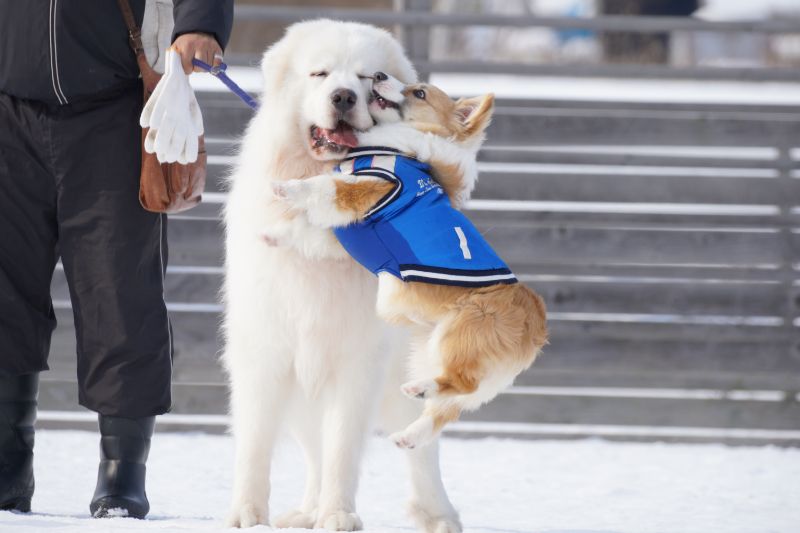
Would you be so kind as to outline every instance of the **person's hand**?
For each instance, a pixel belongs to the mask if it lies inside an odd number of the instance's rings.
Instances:
[[[156,153],[158,160],[162,163],[178,162],[182,164],[197,161],[199,137],[204,132],[201,112],[188,78],[182,67],[181,57],[176,51],[168,49],[165,59],[165,72],[143,109],[140,119],[140,125],[144,128],[150,128],[144,143],[144,149],[150,153]]]
[[[173,43],[171,48],[178,52],[184,72],[188,75],[193,71],[198,72],[205,72],[198,67],[193,66],[192,59],[196,58],[212,66],[217,66],[222,62],[223,54],[221,47],[213,36],[205,33],[187,33],[179,36]]]

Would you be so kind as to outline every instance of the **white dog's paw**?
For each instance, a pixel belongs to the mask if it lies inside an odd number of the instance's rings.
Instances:
[[[434,397],[439,390],[439,384],[434,380],[430,379],[407,382],[401,386],[401,391],[408,397],[412,399],[424,399]]]
[[[463,529],[457,512],[451,508],[441,513],[432,512],[422,507],[422,505],[416,502],[412,502],[409,506],[409,513],[419,529],[427,533],[461,533]]]
[[[333,531],[359,531],[363,529],[362,521],[356,513],[340,510],[325,514],[319,518],[313,526],[317,528],[324,528]]]
[[[241,504],[234,504],[227,517],[226,522],[226,527],[243,528],[247,528],[259,525],[269,525],[268,509],[266,505],[258,505],[251,503],[243,503]]]
[[[313,529],[315,522],[315,512],[305,512],[301,510],[291,510],[277,517],[274,521],[274,527],[281,528],[290,528]]]
[[[425,530],[431,533],[462,533],[462,527],[459,521],[452,521],[447,519],[443,519],[433,523],[431,529]]]

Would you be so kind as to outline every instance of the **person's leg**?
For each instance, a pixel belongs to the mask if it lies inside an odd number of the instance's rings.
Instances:
[[[138,418],[134,419],[114,416],[100,415],[99,422],[101,437],[101,458],[96,489],[89,507],[93,517],[119,516],[119,509],[131,517],[144,518],[149,511],[149,502],[144,491],[147,459],[155,423],[155,416]]]
[[[34,487],[33,464],[34,428],[38,387],[38,372],[19,376],[10,376],[0,375],[0,510],[15,510],[25,512],[30,511]]]
[[[0,509],[29,510],[34,487],[32,462],[38,381],[38,373],[46,369],[51,336],[56,323],[50,296],[50,285],[56,259],[55,185],[47,155],[49,133],[46,109],[0,93],[0,238]]]
[[[56,148],[58,201],[61,256],[70,290],[77,335],[79,400],[82,405],[100,414],[100,427],[104,440],[115,439],[123,456],[110,455],[103,446],[97,491],[91,507],[94,516],[105,516],[108,502],[128,510],[130,515],[143,517],[147,507],[135,502],[144,499],[144,461],[153,425],[147,420],[170,409],[171,353],[171,332],[163,295],[163,278],[167,262],[166,235],[166,216],[147,212],[139,205],[138,194],[141,149],[138,116],[142,108],[139,90],[132,89],[109,99],[64,107],[56,123],[58,144]],[[108,461],[127,463],[131,468],[107,468]],[[130,424],[111,420],[128,419]]]

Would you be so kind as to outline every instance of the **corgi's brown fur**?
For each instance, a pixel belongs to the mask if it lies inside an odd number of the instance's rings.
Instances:
[[[337,207],[343,211],[352,211],[359,219],[381,198],[392,190],[394,185],[389,182],[383,181],[357,182],[353,183],[337,181],[335,198]]]

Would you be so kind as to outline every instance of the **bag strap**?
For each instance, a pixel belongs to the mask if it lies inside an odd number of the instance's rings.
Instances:
[[[136,24],[135,18],[129,2],[129,0],[118,0],[118,4],[120,8],[128,30],[129,43],[136,57],[137,62],[146,92],[148,96],[153,92],[161,77],[161,75],[152,68],[148,62],[145,53],[141,37],[141,30]]]

